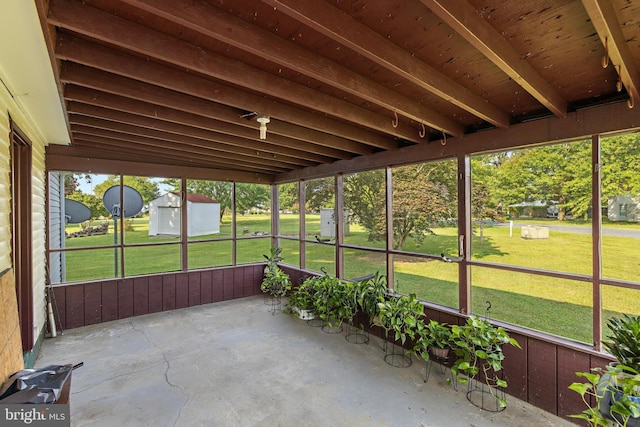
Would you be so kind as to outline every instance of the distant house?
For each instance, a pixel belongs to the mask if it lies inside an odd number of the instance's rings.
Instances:
[[[187,194],[187,235],[188,237],[212,234],[216,234],[220,232],[220,204],[216,201],[206,196],[199,194]],[[172,235],[179,236],[181,228],[181,199],[178,193],[168,193],[148,203],[149,205],[149,236],[166,235]]]
[[[538,200],[531,202],[521,202],[516,204],[512,204],[508,206],[510,214],[514,217],[544,218],[557,218],[559,210],[557,205]]]
[[[619,195],[608,199],[607,217],[611,221],[619,221],[640,222],[640,196],[636,197],[632,195],[629,194],[625,195]]]

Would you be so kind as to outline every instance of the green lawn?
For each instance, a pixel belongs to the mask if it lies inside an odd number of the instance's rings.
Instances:
[[[491,304],[490,317],[589,343],[592,335],[592,287],[591,283],[558,279],[481,267],[472,267],[472,310],[480,315],[485,313],[488,300]],[[520,225],[525,224],[547,225],[560,223],[546,220],[528,221],[514,223],[513,235],[509,236],[509,227],[485,226],[474,230],[472,258],[479,261],[591,275],[591,235],[551,230],[549,239],[527,240],[520,237]],[[416,293],[420,298],[450,307],[457,307],[458,291],[458,265],[409,256],[395,256],[394,266],[396,290],[402,293]],[[637,281],[639,276],[638,238],[604,236],[603,241],[603,273],[619,279]],[[154,247],[126,248],[126,274],[131,275],[180,270],[180,245],[175,244]],[[107,248],[88,251],[67,252],[67,281],[114,277],[114,248]],[[230,241],[192,242],[188,245],[190,269],[231,265],[231,240]],[[439,228],[421,244],[409,239],[403,248],[409,252],[457,255],[457,228]],[[381,253],[345,248],[345,277],[351,278],[385,270],[386,256]],[[621,313],[640,314],[639,291],[603,286],[604,318]],[[335,268],[334,245],[308,243],[306,256],[308,269],[333,272]],[[270,241],[269,237],[238,240],[237,263],[263,261],[262,255],[269,252]],[[176,237],[149,237],[147,218],[133,219],[133,230],[125,232],[125,243],[178,242]],[[246,215],[237,218],[238,236],[248,236],[269,230],[271,217],[265,215]],[[106,246],[113,245],[112,222],[107,235],[67,239],[66,247]],[[345,236],[345,244],[384,249],[384,242],[369,242],[367,232],[358,226],[351,223],[349,236]],[[300,227],[296,215],[281,215],[280,232],[287,236],[297,236]],[[283,239],[281,244],[286,263],[298,265],[298,241]],[[310,237],[320,232],[320,215],[306,215],[306,234]],[[220,234],[194,239],[231,237],[231,220],[224,218]],[[638,225],[626,224],[626,228],[640,229]]]

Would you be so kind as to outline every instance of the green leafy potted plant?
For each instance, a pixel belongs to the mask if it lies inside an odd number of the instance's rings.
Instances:
[[[314,308],[315,294],[313,287],[313,283],[311,279],[307,279],[291,292],[288,298],[286,305],[287,310],[298,315],[297,316],[303,320],[309,320],[315,318]]]
[[[391,353],[389,350],[389,345],[385,346],[385,361],[393,366],[404,367],[410,366],[411,362],[410,353],[415,350],[415,346],[400,353],[400,358],[395,351],[395,343],[399,342],[401,347],[404,347],[408,340],[415,341],[423,332],[425,326],[422,318],[424,315],[423,307],[419,300],[417,300],[415,294],[409,294],[390,298],[378,303],[380,321],[381,325],[385,331],[386,337],[393,340]]]
[[[270,255],[263,255],[267,261],[267,265],[265,267],[263,280],[261,284],[261,290],[275,298],[279,298],[285,295],[291,288],[291,282],[289,276],[277,264],[284,259],[280,255],[283,249],[276,247],[272,247],[270,250]]]
[[[317,316],[325,322],[323,329],[328,332],[340,332],[343,320],[348,316],[349,312],[345,304],[346,292],[345,282],[331,275],[326,274],[313,282],[313,288],[315,293],[314,306],[314,310]]]
[[[458,358],[453,364],[451,369],[453,374],[458,377],[459,383],[469,383],[469,380],[481,374],[487,386],[487,392],[493,396],[497,404],[496,411],[506,408],[506,402],[503,392],[497,394],[497,390],[507,388],[507,383],[501,375],[503,356],[502,345],[509,344],[521,349],[518,342],[510,336],[504,328],[494,326],[486,319],[472,316],[462,325],[452,325],[451,330],[451,341],[454,352]],[[471,389],[467,395],[470,401],[475,404],[471,398]],[[481,409],[489,409],[490,405],[485,407],[484,400]]]
[[[577,372],[576,375],[585,379],[584,383],[576,382],[570,385],[570,389],[580,394],[587,408],[581,413],[570,416],[585,420],[592,426],[608,426],[613,422],[626,427],[640,427],[640,316],[631,316],[624,313],[623,317],[611,317],[607,323],[610,333],[603,345],[618,361],[608,365],[604,368],[595,368],[590,372]]]
[[[450,327],[443,323],[438,322],[434,320],[430,320],[425,326],[416,343],[416,349],[425,361],[429,361],[432,354],[436,358],[443,360],[448,357],[450,349],[451,331]]]
[[[376,272],[373,277],[358,283],[356,298],[359,308],[368,318],[369,326],[380,325],[380,314],[379,303],[383,303],[389,298],[386,277],[378,272]]]

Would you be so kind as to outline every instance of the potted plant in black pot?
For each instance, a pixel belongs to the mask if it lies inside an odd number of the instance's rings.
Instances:
[[[624,313],[623,317],[611,317],[607,323],[610,333],[603,345],[618,361],[601,368],[595,368],[590,372],[577,372],[576,375],[587,380],[583,383],[575,382],[568,387],[580,394],[587,407],[582,413],[570,416],[585,420],[592,426],[608,426],[614,423],[626,427],[640,427],[640,316],[631,316]]]
[[[472,316],[462,325],[452,325],[451,330],[451,341],[454,353],[458,358],[453,364],[451,369],[458,382],[469,384],[467,399],[472,403],[482,409],[496,412],[503,410],[506,406],[506,400],[504,390],[507,386],[502,374],[502,362],[504,358],[502,346],[508,344],[521,348],[518,342],[510,336],[504,328],[493,326],[487,319]],[[476,379],[481,387],[472,387],[472,379]],[[492,399],[484,399],[485,395]]]
[[[432,319],[425,326],[419,335],[416,345],[416,351],[427,363],[425,374],[425,383],[429,380],[432,362],[433,358],[442,365],[448,364],[450,360],[449,355],[451,347],[451,330],[449,326],[443,323],[438,322]],[[442,371],[444,374],[444,366],[442,366]]]

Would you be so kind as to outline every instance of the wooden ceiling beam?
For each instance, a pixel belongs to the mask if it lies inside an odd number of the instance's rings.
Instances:
[[[611,64],[615,69],[630,96],[629,105],[630,107],[634,106],[635,102],[640,102],[640,73],[637,68],[635,60],[627,45],[627,41],[621,29],[621,26],[615,11],[613,4],[610,0],[582,0],[582,3],[588,14],[598,34],[601,41],[605,47],[605,53],[610,59]]]
[[[225,160],[246,164],[273,166],[284,169],[293,167],[289,163],[265,157],[261,158],[239,154],[235,151],[223,151],[213,147],[209,147],[205,144],[195,143],[197,144],[182,142],[182,138],[156,131],[155,138],[133,126],[107,122],[75,115],[70,115],[71,128],[74,138],[79,134],[99,136],[162,148],[174,149],[178,148],[195,154],[216,156]]]
[[[68,113],[107,120],[145,128],[158,130],[179,135],[194,137],[209,141],[214,141],[256,151],[256,153],[263,152],[272,153],[285,158],[298,159],[304,159],[293,163],[308,166],[321,163],[329,163],[333,160],[326,157],[314,155],[300,150],[282,147],[255,141],[256,138],[243,139],[237,136],[219,133],[217,128],[213,131],[202,128],[189,126],[138,115],[132,112],[114,110],[98,106],[85,104],[75,101],[71,101],[66,104]]]
[[[75,148],[85,148],[93,150],[97,153],[110,152],[108,157],[104,154],[96,154],[97,158],[126,159],[134,161],[143,161],[147,157],[154,162],[164,162],[168,167],[177,164],[188,164],[200,167],[212,167],[246,171],[272,175],[284,169],[251,164],[246,164],[242,162],[233,162],[214,156],[208,156],[189,153],[179,149],[165,147],[160,150],[155,146],[134,143],[114,138],[104,137],[88,134],[78,134],[78,142]]]
[[[414,57],[408,52],[400,48],[392,42],[328,3],[311,0],[261,0],[265,3],[276,8],[281,12],[319,32],[330,39],[347,47],[397,75],[402,78],[476,116],[500,128],[508,128],[510,120],[509,115],[480,96],[475,94],[432,67]]]
[[[193,165],[193,164],[182,165],[175,162],[168,167],[169,163],[154,163],[146,159],[136,160],[129,160],[113,159],[103,160],[95,156],[90,149],[72,146],[50,145],[45,148],[47,161],[47,170],[75,171],[80,172],[103,174],[118,174],[153,177],[165,177],[170,178],[175,177],[188,176],[192,179],[197,179],[217,181],[232,181],[269,184],[273,181],[273,175],[263,173],[238,170],[228,168],[235,165],[228,164],[223,168]]]
[[[117,122],[74,114],[70,114],[70,123],[82,125],[122,133],[126,133],[157,140],[170,142],[174,144],[179,144],[187,149],[191,148],[207,150],[208,152],[215,151],[217,155],[233,158],[236,154],[242,159],[248,162],[254,163],[270,163],[285,167],[285,165],[306,166],[311,166],[317,164],[317,162],[311,162],[294,158],[287,156],[277,156],[271,153],[247,149],[236,146],[230,146],[226,144],[214,141],[177,134],[163,130],[158,130],[148,129],[140,126]]]
[[[452,28],[504,72],[554,114],[559,117],[566,117],[568,103],[526,60],[522,59],[520,55],[498,31],[493,28],[466,0],[420,0],[426,6],[444,22]]]
[[[182,0],[122,0],[133,6],[235,47],[269,61],[273,62],[377,105],[388,109],[432,128],[459,137],[463,137],[464,129],[461,124],[399,93],[368,78],[307,50],[266,30],[250,24],[243,20],[206,3],[189,1],[188,5]],[[376,44],[380,37],[376,37],[368,42]],[[362,118],[356,118],[355,122],[360,122]],[[357,24],[352,20],[351,25]],[[503,118],[507,120],[506,113]]]
[[[82,135],[79,139],[77,137],[73,147],[93,151],[92,155],[104,159],[108,158],[112,159],[125,158],[134,161],[163,162],[167,165],[181,164],[186,165],[220,167],[230,167],[229,162],[221,162],[217,159],[199,155],[190,154],[180,150],[172,150],[168,149],[158,150],[157,148],[145,146],[139,146],[132,150],[131,143],[88,135]],[[254,171],[264,173],[264,170],[257,168]]]
[[[205,79],[128,55],[117,54],[106,48],[82,40],[59,37],[59,42],[56,53],[62,59],[68,60],[61,66],[61,80],[123,96],[134,97],[138,99],[215,118],[219,117],[221,104],[246,104],[265,114],[277,114],[291,117],[288,121],[273,120],[269,125],[269,131],[299,139],[308,134],[309,140],[334,149],[344,150],[360,155],[370,154],[374,150],[363,141],[368,139],[373,146],[388,145],[397,146],[390,138],[376,133],[293,107],[271,101],[259,96],[221,85]],[[69,64],[68,61],[76,62],[93,68],[94,70],[74,64]],[[236,114],[239,119],[242,109],[237,109]]]
[[[138,54],[144,57],[172,64],[179,68],[188,70],[244,88],[270,95],[275,99],[283,100],[346,121],[397,137],[420,142],[415,128],[401,123],[397,128],[392,128],[390,118],[323,93],[260,70],[246,64],[168,35],[72,0],[53,0],[50,5],[48,20],[55,25]],[[256,96],[253,97],[258,103],[244,101],[236,96],[231,96],[223,103],[251,111],[257,111],[277,119],[292,122],[297,118],[272,107],[273,101]],[[165,68],[179,74],[179,79],[193,77],[188,73],[175,68],[163,67],[156,63],[152,65],[156,73]],[[397,148],[397,143],[388,137],[379,148],[388,149]],[[201,93],[207,93],[206,88],[200,88]],[[457,135],[461,132],[457,130],[450,133]],[[229,90],[229,86],[223,86],[224,90]],[[211,96],[217,92],[209,92]]]
[[[67,84],[64,91],[64,96],[67,101],[76,101],[83,104],[103,107],[109,109],[184,125],[204,129],[212,129],[235,136],[250,138],[257,135],[257,123],[253,120],[248,120],[239,116],[237,111],[220,106],[220,113],[224,118],[223,120],[213,119],[207,116],[195,114],[164,106],[82,87],[71,84]],[[305,153],[308,160],[329,161],[333,159],[347,159],[353,157],[349,153],[277,134],[269,127],[268,139],[259,143],[271,144]]]
[[[99,71],[93,71],[89,68],[72,64],[65,64],[61,73],[67,83],[65,87],[64,96],[69,99],[76,99],[83,102],[89,102],[87,98],[92,99],[97,103],[105,102],[105,106],[119,102],[111,101],[109,97],[114,96],[130,102],[138,102],[151,106],[143,109],[139,103],[136,107],[139,112],[145,112],[154,116],[161,116],[164,108],[208,119],[219,120],[240,125],[246,125],[247,119],[241,117],[239,111],[228,107],[199,98],[174,92],[166,89]],[[355,154],[344,150],[355,149],[357,154],[368,154],[372,151],[363,144],[319,132],[299,126],[281,122],[274,122],[269,124],[269,135],[276,135],[302,143],[308,140],[308,145],[303,148],[312,153],[338,158],[350,158]]]

